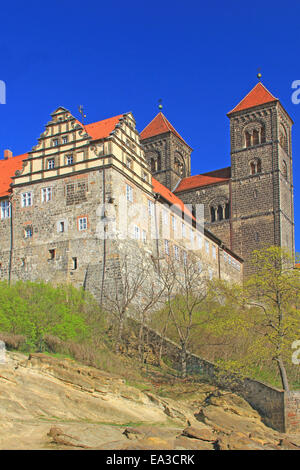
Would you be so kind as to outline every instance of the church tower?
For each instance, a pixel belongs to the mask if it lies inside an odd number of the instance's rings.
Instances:
[[[279,101],[259,82],[233,110],[228,113],[230,121],[231,151],[231,179],[230,183],[231,203],[231,227],[232,249],[245,260],[245,275],[252,273],[249,261],[252,250],[266,246],[275,245],[287,248],[290,252],[294,253],[294,222],[291,129],[293,122]]]
[[[151,168],[152,175],[161,183],[172,191],[173,191],[180,180],[185,177],[190,176],[191,170],[191,154],[192,150],[161,112],[145,127],[141,134],[141,139],[145,152],[145,156]]]

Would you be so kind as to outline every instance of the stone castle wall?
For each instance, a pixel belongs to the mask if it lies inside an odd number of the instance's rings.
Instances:
[[[260,415],[265,424],[281,432],[299,432],[300,428],[300,392],[298,391],[288,393],[276,388],[252,379],[245,379],[241,381],[235,379],[231,381],[227,379],[222,379],[222,375],[216,365],[192,353],[188,352],[187,365],[188,372],[196,376],[199,375],[199,380],[204,377],[208,377],[212,382],[222,387],[230,387],[232,391],[243,397]],[[153,329],[147,329],[148,341],[155,349],[162,344],[163,346],[163,355],[167,357],[171,360],[175,369],[180,363],[180,346],[167,338],[163,337]]]

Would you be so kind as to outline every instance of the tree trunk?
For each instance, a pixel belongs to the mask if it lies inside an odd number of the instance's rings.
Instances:
[[[185,344],[182,344],[181,347],[180,359],[181,361],[181,374],[182,378],[186,378],[187,372],[187,356]]]
[[[140,325],[139,333],[139,337],[138,342],[139,340],[138,346],[138,350],[141,363],[142,365],[144,362],[144,337],[143,339],[144,331],[144,325],[143,320],[142,323]]]
[[[277,362],[280,374],[282,385],[283,389],[288,392],[289,390],[289,384],[285,367],[281,357],[280,356],[275,359]]]
[[[122,318],[120,318],[118,329],[117,337],[116,342],[116,349],[115,347],[116,354],[119,354],[121,351],[122,338],[124,323],[124,319]]]

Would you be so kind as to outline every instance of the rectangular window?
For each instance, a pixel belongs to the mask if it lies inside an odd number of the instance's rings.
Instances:
[[[186,234],[185,229],[185,225],[186,224],[182,223],[182,238],[186,237],[185,236],[185,232]]]
[[[178,260],[179,260],[179,250],[178,246],[175,245],[174,247],[174,251],[175,259]]]
[[[58,146],[58,139],[54,139],[53,142],[53,146]]]
[[[72,269],[75,270],[77,269],[78,265],[77,257],[73,257],[72,260]]]
[[[73,155],[67,155],[66,158],[66,165],[72,165],[73,163]]]
[[[162,209],[162,220],[164,225],[168,225],[168,211],[166,209]]]
[[[209,254],[209,242],[207,241],[205,241],[205,249],[207,254]]]
[[[48,160],[47,161],[47,167],[48,169],[52,169],[55,168],[55,159],[50,159]]]
[[[213,273],[211,269],[209,267],[208,270],[209,280],[212,280],[213,276]]]
[[[11,214],[10,206],[10,202],[7,200],[3,201],[1,201],[1,219],[10,218],[10,212]]]
[[[60,221],[62,222],[59,222],[59,227],[58,225],[59,231],[60,233],[61,231],[61,233],[65,231],[65,225],[64,221]]]
[[[68,142],[68,136],[63,136],[62,140],[63,144],[69,143]]]
[[[214,246],[212,246],[212,253],[213,259],[216,259],[216,247]]]
[[[134,239],[138,239],[136,240],[140,239],[140,231],[139,227],[135,225],[134,228]]]
[[[52,200],[52,187],[48,187],[46,188],[42,188],[41,193],[42,191],[42,202],[50,202],[48,201]]]
[[[175,216],[172,216],[172,228],[174,232],[176,229],[176,220]]]
[[[184,250],[183,255],[183,260],[185,266],[187,263],[187,254]]]
[[[32,238],[33,232],[33,231],[32,227],[27,227],[25,230],[25,238]]]
[[[165,253],[168,255],[169,255],[169,242],[170,241],[166,240],[164,242]]]
[[[133,188],[129,185],[127,183],[126,188],[126,197],[128,201],[133,202]]]
[[[49,249],[49,260],[54,260],[55,258],[55,249],[51,249],[50,251]]]
[[[152,201],[148,200],[148,212],[151,217],[154,216],[154,203]]]
[[[33,197],[32,196],[32,192],[26,192],[21,195],[21,203],[22,207],[32,206],[32,201]]]
[[[145,230],[143,230],[142,233],[142,237],[143,243],[146,243],[147,239],[147,235]]]
[[[132,169],[132,160],[129,158],[127,158],[126,161],[126,166],[130,169]]]
[[[203,245],[203,240],[201,235],[199,235],[197,236],[198,242],[198,248],[201,249],[202,249]]]
[[[82,217],[78,219],[78,227],[79,231],[83,231],[87,229],[87,217]]]
[[[194,234],[192,229],[190,229],[190,239],[192,246],[194,242]]]

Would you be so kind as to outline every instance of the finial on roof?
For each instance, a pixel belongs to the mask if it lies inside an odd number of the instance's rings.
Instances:
[[[257,77],[259,81],[261,81],[262,75],[260,72],[260,69],[258,69]]]
[[[162,99],[159,99],[158,102],[159,102],[158,106],[159,110],[162,110],[163,106],[162,103]]]
[[[84,114],[84,110],[82,105],[79,105],[78,109],[80,114],[81,114],[82,120],[82,124],[84,124],[84,118],[86,118],[86,115]]]

